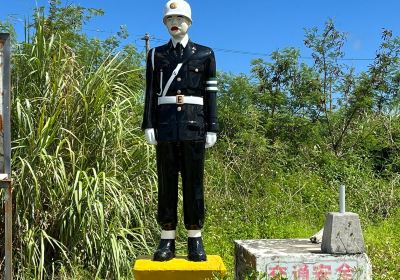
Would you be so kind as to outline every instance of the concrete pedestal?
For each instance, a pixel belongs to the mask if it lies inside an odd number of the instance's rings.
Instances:
[[[366,254],[339,255],[322,253],[319,244],[313,244],[307,239],[265,240],[243,240],[235,241],[235,280],[243,280],[248,275],[252,275],[256,277],[249,279],[282,279],[278,277],[281,275],[283,279],[304,280],[315,280],[335,279],[348,280],[353,279],[368,280],[372,279],[372,269],[369,259]]]
[[[133,269],[135,280],[198,280],[215,279],[215,276],[221,277],[226,274],[226,268],[220,256],[208,255],[207,257],[207,261],[203,262],[195,262],[189,261],[184,257],[177,257],[169,261],[163,262],[158,262],[152,261],[152,257],[149,256],[145,257],[140,257],[136,259]]]
[[[326,253],[337,254],[355,254],[364,253],[365,249],[361,226],[358,214],[349,212],[342,213],[332,212],[327,214],[322,241],[321,248],[322,252]]]

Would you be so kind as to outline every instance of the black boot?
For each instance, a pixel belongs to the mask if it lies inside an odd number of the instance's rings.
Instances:
[[[201,237],[197,237],[193,238],[194,237],[189,237],[188,240],[188,259],[191,261],[197,262],[202,261],[206,261],[207,259],[205,251],[203,245],[202,239]]]
[[[156,261],[166,261],[170,260],[175,257],[175,239],[161,239],[158,247],[155,253],[154,252],[153,260]]]

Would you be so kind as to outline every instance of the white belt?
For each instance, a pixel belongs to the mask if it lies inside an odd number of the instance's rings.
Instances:
[[[166,96],[158,97],[158,105],[167,104],[175,104],[179,105],[188,104],[203,105],[203,98],[201,97],[191,96],[178,95],[174,96]]]

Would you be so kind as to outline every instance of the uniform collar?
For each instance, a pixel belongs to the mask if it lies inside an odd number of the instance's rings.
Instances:
[[[171,41],[173,45],[174,49],[176,47],[177,43],[181,43],[183,47],[184,48],[185,48],[189,41],[189,37],[187,33],[181,41],[179,41],[177,40],[172,37],[171,36]]]

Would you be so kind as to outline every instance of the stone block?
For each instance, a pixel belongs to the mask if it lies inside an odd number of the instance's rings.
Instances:
[[[343,213],[332,212],[327,214],[321,246],[321,250],[325,253],[338,254],[355,254],[364,253],[365,251],[364,241],[361,228],[359,217],[357,214],[349,212]]]
[[[226,273],[226,268],[220,256],[212,255],[207,255],[207,261],[203,262],[195,262],[189,261],[184,257],[177,257],[169,261],[161,262],[152,261],[152,257],[148,256],[143,256],[136,259],[133,270],[135,280],[198,280],[215,279],[215,276],[224,276]]]
[[[279,274],[283,279],[296,280],[326,280],[349,279],[371,280],[372,270],[368,256],[365,254],[339,255],[322,253],[320,244],[313,244],[307,239],[280,239],[274,240],[265,239],[261,240],[243,240],[235,241],[235,280],[245,280],[247,275],[252,275],[251,279],[280,279]]]

